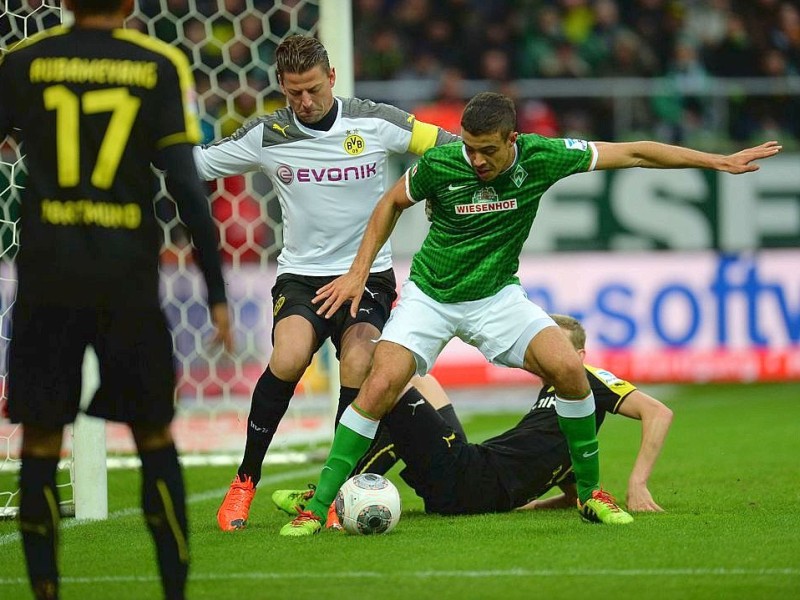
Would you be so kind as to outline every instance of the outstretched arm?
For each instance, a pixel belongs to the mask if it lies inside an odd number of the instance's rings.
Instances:
[[[599,154],[595,168],[599,170],[608,169],[619,169],[635,167],[668,169],[685,168],[704,168],[736,174],[756,171],[761,167],[753,162],[779,154],[782,148],[776,141],[769,141],[757,146],[745,149],[730,155],[712,154],[683,147],[648,141],[619,143],[594,142]]]
[[[639,390],[635,390],[626,397],[619,410],[619,414],[642,421],[642,435],[640,448],[629,478],[627,497],[627,506],[630,511],[650,511],[659,512],[664,511],[653,499],[647,486],[652,470],[664,444],[672,420],[673,414],[671,410],[659,401]]]
[[[393,230],[402,211],[413,204],[406,195],[406,177],[404,174],[389,191],[385,193],[374,209],[355,258],[348,272],[318,290],[317,295],[311,302],[320,305],[316,313],[330,319],[347,300],[352,301],[350,312],[352,316],[356,317],[366,281],[369,275],[371,266],[379,250],[385,243]]]

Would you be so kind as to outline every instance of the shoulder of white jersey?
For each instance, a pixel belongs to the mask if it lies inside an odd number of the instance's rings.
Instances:
[[[400,128],[408,131],[412,130],[415,119],[414,115],[394,106],[369,100],[354,98],[340,98],[342,105],[342,117],[356,119],[362,118],[369,119],[378,119],[392,124]]]
[[[263,124],[262,143],[262,147],[267,147],[279,145],[300,140],[311,139],[313,136],[301,131],[297,126],[291,110],[287,107],[283,107],[273,112],[263,115],[255,119],[256,124]]]
[[[269,147],[304,139],[308,139],[312,137],[298,129],[292,117],[291,111],[287,108],[282,108],[274,112],[256,117],[248,121],[229,136],[202,147],[216,146],[232,140],[239,140],[247,135],[256,128],[261,128],[261,147]]]

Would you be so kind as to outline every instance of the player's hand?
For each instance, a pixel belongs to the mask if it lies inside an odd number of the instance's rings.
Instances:
[[[646,485],[642,484],[629,484],[626,500],[628,510],[635,512],[665,512],[653,499]]]
[[[759,165],[754,163],[754,161],[771,157],[777,154],[782,150],[782,146],[776,141],[769,141],[755,147],[748,148],[734,154],[725,157],[725,162],[723,166],[720,170],[734,174],[738,174],[756,171],[760,169]]]
[[[231,328],[231,324],[230,315],[227,303],[222,302],[214,304],[210,308],[210,313],[212,324],[214,325],[215,331],[212,341],[213,344],[222,344],[226,351],[233,352],[234,348],[233,335]]]
[[[320,304],[317,314],[330,319],[345,302],[351,301],[350,314],[356,318],[360,301],[364,291],[365,279],[351,272],[348,272],[317,290],[317,294],[312,300],[312,304]]]

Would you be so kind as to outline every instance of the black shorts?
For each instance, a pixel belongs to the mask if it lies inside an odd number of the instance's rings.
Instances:
[[[396,282],[393,270],[389,270],[378,273],[370,274],[359,307],[357,317],[353,318],[349,313],[351,303],[345,303],[330,320],[315,313],[320,307],[311,303],[319,288],[335,280],[338,276],[305,276],[286,273],[278,276],[272,289],[273,307],[273,344],[275,326],[282,319],[291,315],[300,315],[310,322],[315,332],[317,340],[317,350],[329,336],[339,359],[341,339],[344,333],[349,327],[357,323],[370,323],[381,332],[389,316],[390,310],[397,296],[396,289]]]
[[[160,308],[122,309],[77,308],[23,304],[16,302],[13,311],[8,373],[8,409],[11,422],[51,427],[58,427],[73,422],[79,409],[84,353],[88,345],[93,346],[99,360],[100,385],[86,413],[110,420],[134,424],[164,425],[170,422],[174,414],[175,390],[175,371],[171,338],[165,317]]]
[[[479,445],[469,443],[453,430],[430,404],[414,389],[402,397],[395,408],[383,420],[389,429],[396,453],[406,464],[401,476],[425,502],[425,512],[443,514],[471,514],[507,511],[513,509],[505,491]]]

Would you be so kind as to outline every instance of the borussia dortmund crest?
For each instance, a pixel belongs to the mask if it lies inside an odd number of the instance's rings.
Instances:
[[[365,148],[365,140],[355,131],[348,131],[347,136],[343,144],[345,150],[348,154],[353,156],[361,154]]]

